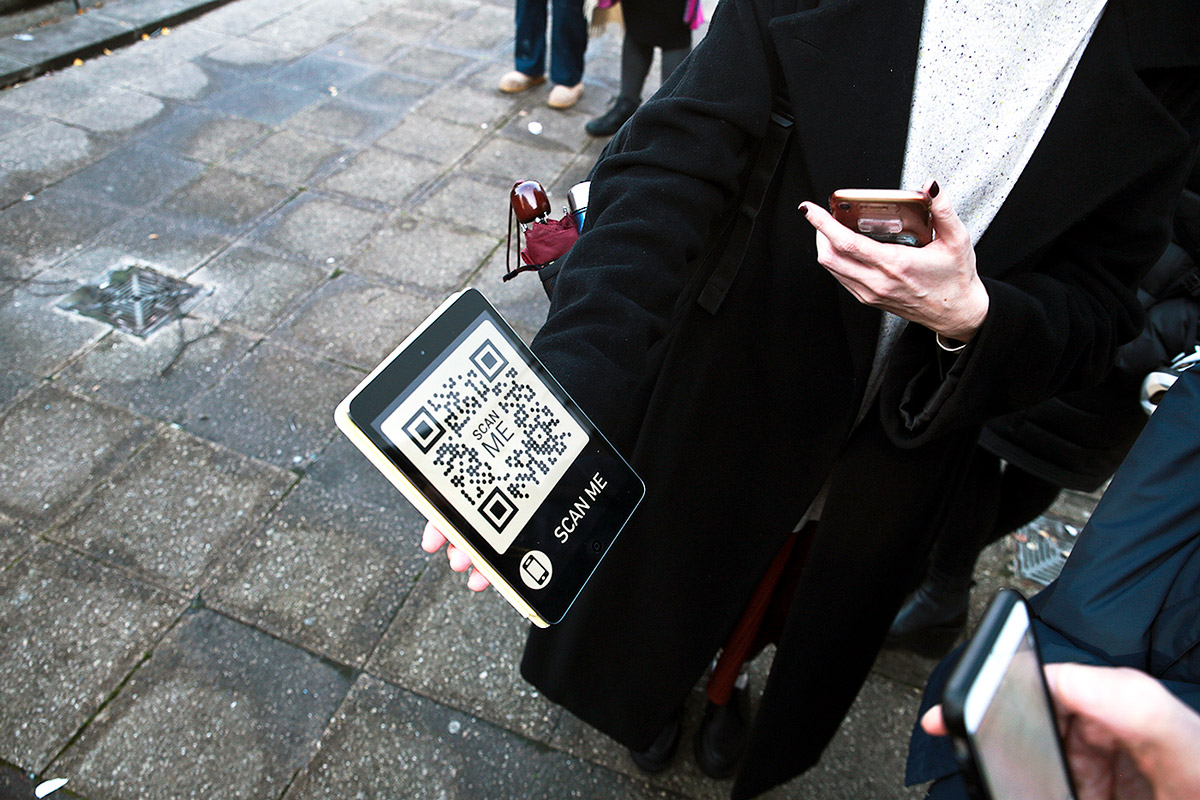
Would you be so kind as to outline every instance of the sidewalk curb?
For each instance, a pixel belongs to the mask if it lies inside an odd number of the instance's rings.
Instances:
[[[0,90],[49,72],[71,66],[76,59],[88,59],[105,51],[127,46],[163,27],[180,24],[231,2],[231,0],[128,0],[112,7],[91,8],[38,31],[34,40],[27,42],[10,36],[0,41]]]

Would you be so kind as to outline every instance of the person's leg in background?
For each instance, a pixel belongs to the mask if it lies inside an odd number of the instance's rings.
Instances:
[[[626,33],[622,45],[620,84],[619,92],[610,109],[604,114],[589,121],[585,126],[586,131],[592,136],[611,136],[631,117],[641,103],[641,92],[652,63],[654,48],[637,42]]]
[[[622,46],[621,75],[620,90],[611,107],[606,113],[588,122],[585,127],[588,133],[594,136],[611,136],[632,116],[642,101],[642,91],[653,60],[654,48],[637,42],[627,34],[624,38]],[[691,51],[690,42],[688,47],[662,51],[660,80],[665,81]]]
[[[507,73],[500,79],[499,90],[509,93],[524,91],[545,81],[546,53],[547,0],[516,0],[515,19],[514,70]]]
[[[971,456],[960,490],[948,500],[936,538],[927,576],[905,602],[888,631],[885,647],[906,649],[932,657],[939,657],[951,649],[965,626],[974,566],[979,553],[993,535],[1001,493],[1002,478],[1000,459],[977,446]]]
[[[989,545],[1035,519],[1051,506],[1061,491],[1060,487],[1011,464],[1001,466],[997,457],[977,447],[971,461],[963,491],[954,499],[932,554],[928,576],[903,605],[888,633],[888,646],[908,649],[933,657],[940,657],[950,650],[965,628],[975,565],[981,552]]]
[[[588,40],[588,26],[583,10],[583,0],[551,0],[550,43],[550,78],[554,86],[547,101],[549,106],[559,109],[566,109],[576,104],[582,95],[585,54]]]

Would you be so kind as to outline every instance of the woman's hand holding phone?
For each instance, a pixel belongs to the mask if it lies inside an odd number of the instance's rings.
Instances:
[[[801,209],[816,230],[818,261],[849,291],[862,303],[877,307],[924,326],[948,339],[966,343],[982,325],[989,309],[989,297],[976,269],[975,256],[969,233],[934,181],[925,190],[930,197],[935,239],[921,248],[878,242],[837,222],[828,211],[811,202],[801,203]]]
[[[480,571],[472,569],[473,565],[469,555],[449,543],[444,534],[431,522],[427,521],[422,537],[422,549],[429,553],[435,553],[445,544],[447,555],[452,570],[459,572],[464,572],[470,569],[472,570],[467,582],[468,589],[478,592],[487,589],[490,585],[489,580]]]

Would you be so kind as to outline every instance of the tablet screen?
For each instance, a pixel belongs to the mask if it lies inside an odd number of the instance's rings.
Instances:
[[[503,555],[588,442],[588,435],[488,319],[483,319],[440,359],[379,423],[381,431],[430,481],[435,489],[465,517],[496,552]]]

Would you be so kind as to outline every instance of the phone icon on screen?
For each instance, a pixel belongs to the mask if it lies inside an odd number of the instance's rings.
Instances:
[[[549,581],[552,575],[552,566],[550,560],[542,551],[532,550],[521,560],[521,575],[523,580],[529,588],[538,589],[543,588]]]

